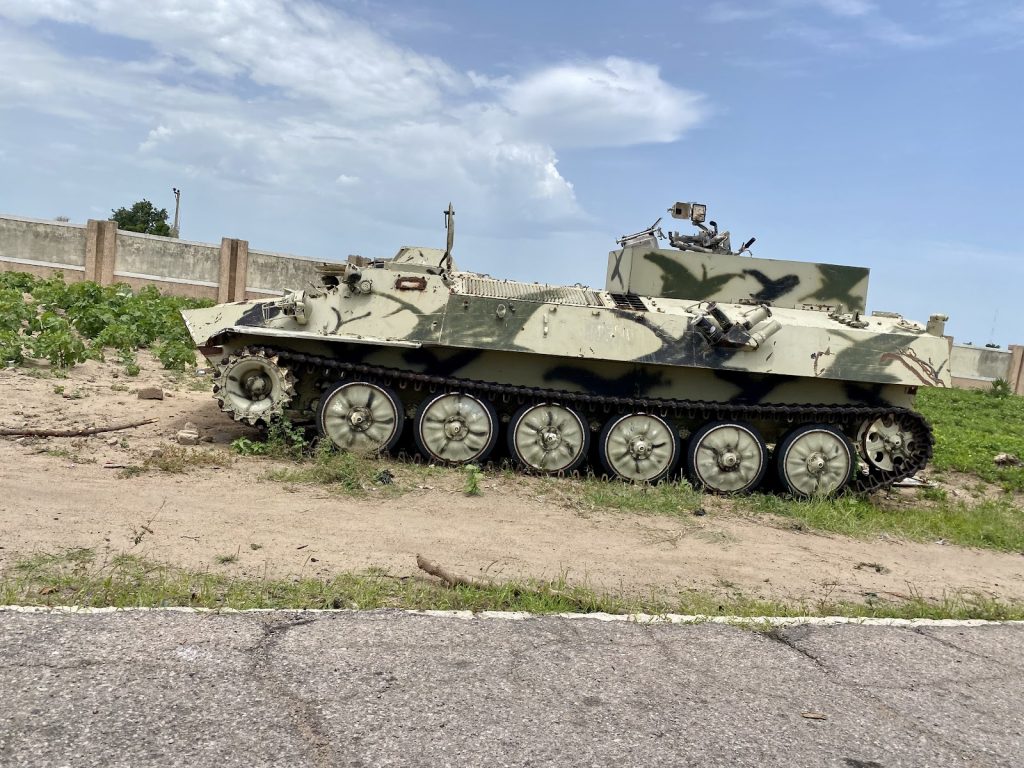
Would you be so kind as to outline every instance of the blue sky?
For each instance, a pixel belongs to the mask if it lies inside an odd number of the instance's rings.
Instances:
[[[457,261],[461,267],[521,279],[601,285],[613,238],[651,224],[675,199],[703,201],[737,241],[756,234],[755,255],[865,265],[873,269],[868,308],[899,311],[922,322],[933,312],[948,312],[957,341],[1024,343],[1024,224],[1021,174],[1024,169],[1024,3],[994,0],[774,0],[697,3],[392,1],[236,0],[0,0],[0,212],[83,222],[144,197],[172,209],[171,186],[182,188],[182,237],[207,241],[237,235],[254,247],[325,258],[391,255],[400,244],[442,245],[442,211],[451,199],[458,213]]]

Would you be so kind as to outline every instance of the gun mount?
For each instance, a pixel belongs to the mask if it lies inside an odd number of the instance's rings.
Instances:
[[[674,248],[704,253],[718,253],[732,255],[729,230],[720,232],[716,221],[712,220],[708,222],[710,227],[704,224],[707,208],[705,204],[676,202],[668,211],[676,219],[687,219],[700,230],[695,235],[684,235],[677,232],[669,232],[669,242]],[[742,245],[737,255],[747,252],[756,239],[752,237]]]

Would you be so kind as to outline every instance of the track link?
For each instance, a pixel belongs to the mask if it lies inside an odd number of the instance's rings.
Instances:
[[[887,406],[810,404],[743,404],[677,399],[608,396],[554,389],[522,386],[413,372],[346,361],[271,347],[255,347],[251,350],[340,377],[354,376],[401,389],[411,386],[418,391],[461,390],[492,399],[496,403],[518,403],[552,401],[572,405],[590,417],[605,419],[613,413],[628,412],[649,412],[668,418],[696,424],[714,420],[768,421],[793,425],[819,423],[838,425],[855,443],[858,427],[867,420],[890,416],[912,432],[915,449],[907,462],[892,470],[884,470],[871,464],[861,457],[860,468],[848,486],[856,492],[867,493],[887,487],[923,469],[932,456],[933,438],[930,426],[922,415],[906,408]]]

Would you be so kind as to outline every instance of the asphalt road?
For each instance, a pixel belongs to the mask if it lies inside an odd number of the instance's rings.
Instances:
[[[840,768],[1024,765],[1024,626],[898,628],[873,626],[792,627],[771,635],[722,625],[642,625],[551,617],[518,620],[431,617],[397,612],[201,614],[162,611],[103,614],[0,613],[0,765],[7,766],[407,766],[836,766]]]

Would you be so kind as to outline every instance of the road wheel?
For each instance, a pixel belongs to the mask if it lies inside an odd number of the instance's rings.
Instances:
[[[498,436],[498,418],[492,405],[486,401],[470,394],[459,392],[451,392],[439,395],[427,401],[420,407],[415,426],[415,441],[421,453],[431,460],[451,464],[461,464],[484,461],[493,449]]]
[[[799,427],[790,432],[779,444],[775,453],[777,469],[783,485],[793,494],[800,497],[827,496],[837,493],[849,482],[854,470],[854,453],[849,439],[839,430],[833,426],[812,424]]]
[[[686,469],[688,475],[697,487],[702,487],[716,493],[737,494],[751,491],[761,482],[767,467],[767,448],[763,439],[755,428],[747,424],[728,422],[711,422],[698,430],[690,437],[686,457]]]
[[[398,396],[389,388],[370,382],[352,381],[338,384],[326,392],[320,401],[316,414],[318,431],[339,449],[361,454],[377,454],[391,451],[399,441],[404,424],[404,411]]]
[[[554,403],[522,406],[513,416],[508,427],[508,442],[511,455],[528,470],[551,474],[574,470],[585,460],[589,446],[590,433],[586,422],[573,409]]]
[[[281,365],[278,357],[246,348],[231,355],[219,367],[214,386],[214,392],[221,410],[232,415],[236,421],[243,421],[251,425],[263,424],[268,425],[273,419],[282,415],[285,408],[295,396],[295,378],[288,368]]]
[[[627,481],[653,483],[665,477],[676,464],[679,452],[679,442],[677,434],[664,419],[653,414],[643,413],[633,413],[615,417],[608,421],[602,432],[599,445],[599,454],[602,464],[612,475]]]

